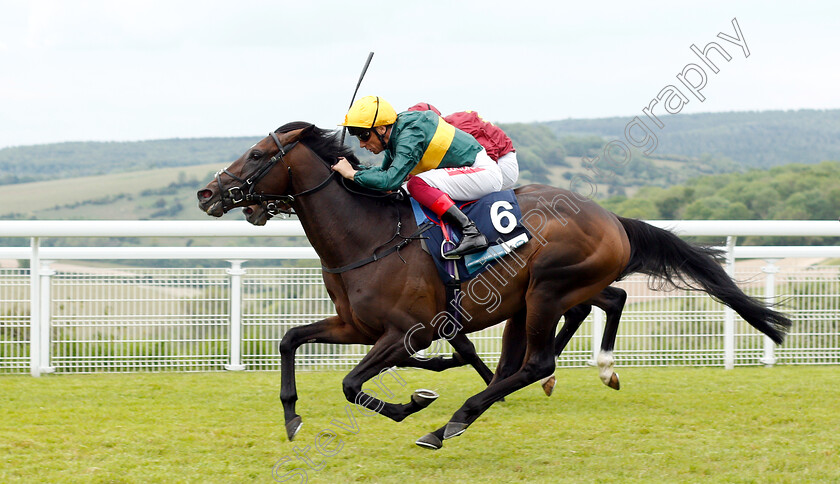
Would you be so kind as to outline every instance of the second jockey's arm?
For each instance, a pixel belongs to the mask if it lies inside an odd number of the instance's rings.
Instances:
[[[343,157],[339,157],[337,163],[332,166],[332,170],[336,171],[343,177],[348,179],[353,180],[357,170],[353,168],[351,164]]]

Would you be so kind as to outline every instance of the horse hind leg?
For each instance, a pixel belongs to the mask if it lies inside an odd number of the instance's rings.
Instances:
[[[525,353],[525,336],[526,310],[522,309],[508,320],[504,328],[500,358],[494,375],[489,385],[496,381],[504,380],[515,372],[521,367]],[[421,447],[436,450],[442,447],[447,424],[425,435],[414,442]],[[502,397],[499,401],[505,400]]]
[[[618,374],[614,370],[615,359],[614,358],[613,352],[601,350],[595,359],[599,370],[599,376],[602,382],[609,387],[619,391],[620,387]]]
[[[619,323],[626,301],[627,295],[625,291],[619,288],[609,286],[592,300],[592,304],[606,311],[606,322],[602,339],[600,352],[596,358],[596,362],[599,369],[599,377],[605,385],[616,390],[620,390],[620,382],[618,374],[614,370],[615,359],[613,353]]]
[[[555,365],[554,352],[554,339],[546,336],[553,335],[559,318],[569,306],[562,307],[569,297],[558,298],[555,284],[543,284],[542,287],[530,288],[526,296],[527,312],[525,328],[525,353],[520,367],[511,375],[501,380],[496,377],[486,389],[471,397],[455,412],[445,428],[444,439],[456,437],[462,433],[489,408],[492,404],[511,393],[539,380],[553,371]],[[513,343],[507,340],[506,345]]]

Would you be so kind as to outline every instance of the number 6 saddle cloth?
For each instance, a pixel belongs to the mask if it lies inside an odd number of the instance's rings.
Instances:
[[[423,247],[432,257],[444,283],[460,283],[471,279],[490,267],[492,262],[510,253],[515,249],[529,240],[530,235],[521,222],[522,214],[513,190],[498,191],[474,201],[455,201],[456,205],[472,220],[476,223],[477,228],[487,237],[490,247],[484,251],[455,259],[445,259],[442,254],[455,245],[460,239],[460,233],[438,218],[434,213],[422,206],[412,198],[410,199],[418,227],[428,224],[437,225],[424,232]]]

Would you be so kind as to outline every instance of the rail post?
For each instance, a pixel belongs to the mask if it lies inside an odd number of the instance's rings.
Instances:
[[[33,377],[39,377],[41,373],[41,340],[40,311],[41,307],[40,298],[40,278],[39,274],[40,266],[40,241],[39,237],[31,237],[30,242],[30,258],[29,262],[30,280],[30,339],[29,343],[30,355],[30,372]]]
[[[724,311],[724,365],[725,369],[733,369],[735,358],[735,311],[726,305]],[[729,276],[734,278],[735,272],[735,263],[734,250],[737,238],[734,236],[727,236],[726,255],[726,271]]]
[[[228,260],[232,267],[226,271],[230,276],[230,329],[229,333],[230,363],[224,366],[226,370],[235,371],[240,371],[245,369],[241,359],[241,352],[242,336],[241,332],[242,298],[242,277],[247,271],[241,266],[246,260]]]
[[[779,267],[775,265],[776,259],[766,259],[767,265],[761,268],[766,275],[764,296],[769,305],[776,299],[775,281],[775,274],[780,271]],[[759,361],[766,366],[773,366],[777,361],[775,354],[775,344],[766,334],[763,338],[763,356]]]
[[[52,302],[51,291],[51,276],[55,275],[55,271],[50,266],[53,261],[47,260],[41,260],[39,273],[40,281],[40,290],[39,297],[40,301],[39,320],[40,349],[39,350],[39,369],[41,373],[53,373],[56,369],[50,365],[51,359],[51,306]]]
[[[604,319],[605,313],[599,308],[593,306],[593,318],[591,342],[592,350],[592,358],[586,363],[591,366],[597,366],[597,358],[600,351],[600,345],[602,337],[604,324]]]

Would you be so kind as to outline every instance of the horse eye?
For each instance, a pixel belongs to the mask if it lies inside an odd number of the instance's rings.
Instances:
[[[262,153],[258,151],[252,151],[250,155],[250,158],[254,160],[258,159],[262,157]]]

